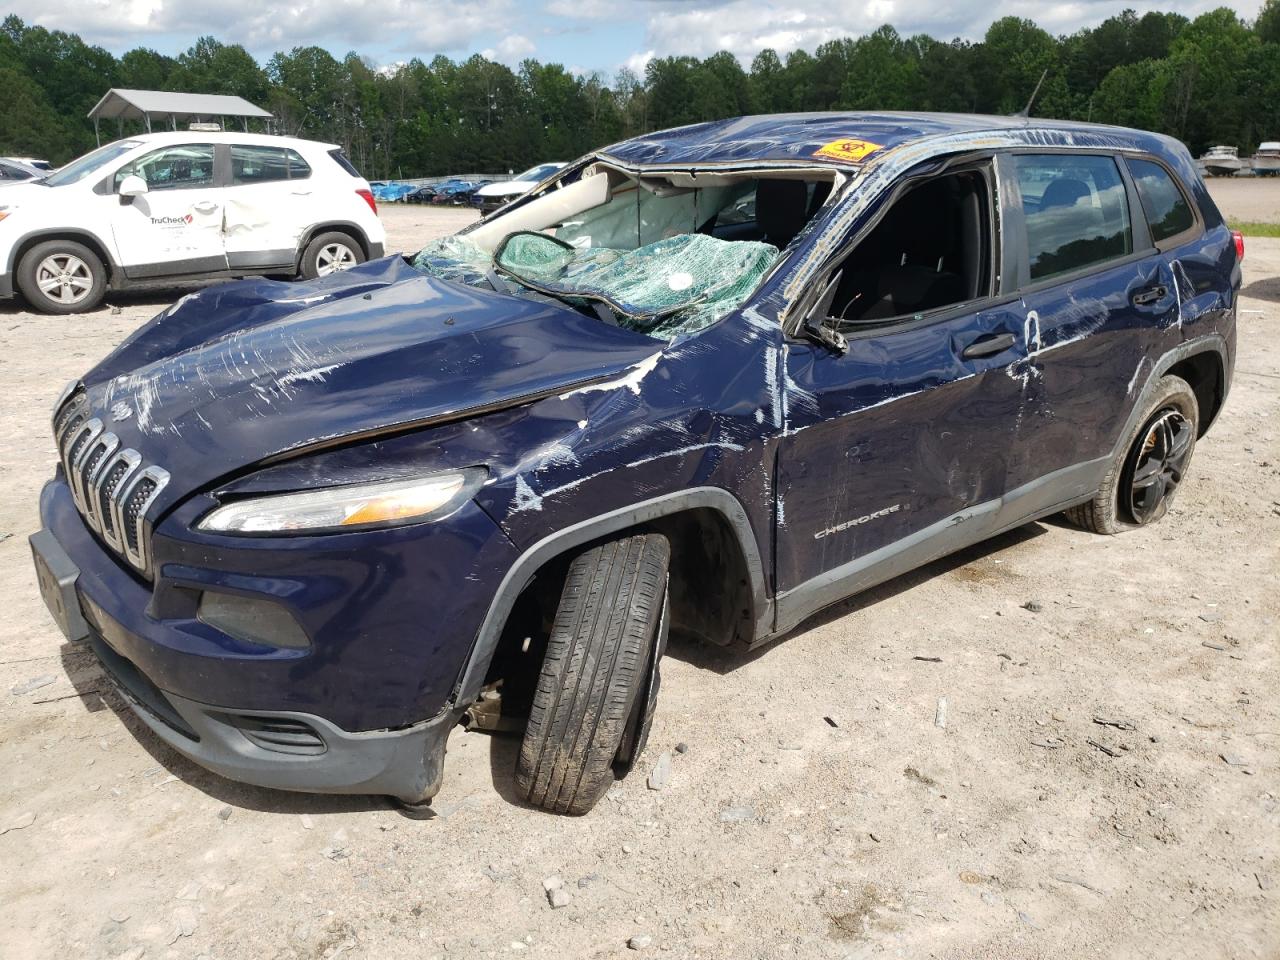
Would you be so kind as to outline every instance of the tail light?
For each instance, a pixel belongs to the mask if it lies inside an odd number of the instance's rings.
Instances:
[[[355,192],[367,203],[375,216],[378,212],[376,201],[371,191],[366,189],[360,189]]]
[[[1244,236],[1242,232],[1238,230],[1233,230],[1232,234],[1238,261],[1243,261],[1245,254]]]

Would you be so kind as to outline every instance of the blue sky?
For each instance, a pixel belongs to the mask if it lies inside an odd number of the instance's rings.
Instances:
[[[353,49],[383,64],[439,54],[461,59],[478,52],[515,66],[526,56],[611,75],[624,65],[641,72],[648,57],[668,55],[705,56],[725,48],[747,63],[758,50],[770,46],[783,54],[797,48],[811,50],[826,40],[865,33],[889,22],[905,34],[924,32],[940,38],[979,38],[994,19],[1008,15],[1030,18],[1055,34],[1096,24],[1130,6],[1138,11],[1171,10],[1191,16],[1224,4],[1210,0],[1150,3],[1115,0],[959,0],[943,5],[933,0],[864,0],[842,3],[825,0],[537,0],[284,0],[48,0],[10,0],[11,11],[31,23],[74,32],[117,53],[142,44],[172,55],[183,51],[202,33],[244,45],[262,61],[278,50],[315,43],[340,56]],[[1255,17],[1261,0],[1227,0],[1245,18]]]

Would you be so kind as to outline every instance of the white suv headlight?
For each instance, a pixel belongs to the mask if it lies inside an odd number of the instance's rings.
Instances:
[[[487,474],[483,469],[470,468],[406,480],[378,482],[271,495],[227,503],[206,514],[197,525],[199,529],[221,533],[334,532],[408,523],[440,518],[456,509],[478,489]]]

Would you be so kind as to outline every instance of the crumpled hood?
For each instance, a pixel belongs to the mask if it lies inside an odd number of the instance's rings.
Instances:
[[[604,324],[570,309],[463,286],[424,275],[398,257],[390,257],[310,283],[255,280],[219,285],[186,297],[142,327],[84,378],[91,408],[123,442],[172,475],[163,506],[228,474],[298,448],[507,407],[575,385],[616,374],[655,355],[661,346],[649,337]]]

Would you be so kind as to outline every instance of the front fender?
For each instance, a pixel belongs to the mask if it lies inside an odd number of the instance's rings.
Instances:
[[[773,603],[767,593],[764,569],[747,513],[740,502],[728,491],[715,487],[699,487],[674,492],[572,524],[547,535],[530,546],[517,558],[498,587],[463,671],[455,701],[458,705],[469,703],[477,697],[506,622],[519,595],[543,566],[565,552],[595,540],[662,518],[690,510],[709,508],[721,515],[733,530],[745,560],[753,601],[757,637],[773,632]]]

